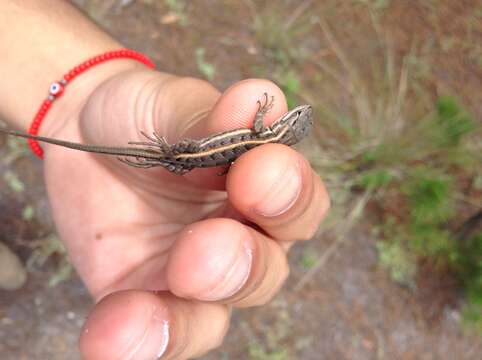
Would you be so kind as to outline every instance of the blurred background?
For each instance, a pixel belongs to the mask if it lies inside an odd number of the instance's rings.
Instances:
[[[232,0],[75,0],[90,17],[127,46],[151,56],[162,71],[208,79],[221,90],[239,80],[252,77],[270,78],[284,90],[290,106],[307,102],[314,106],[317,124],[313,136],[301,148],[328,186],[333,202],[332,212],[313,241],[296,246],[290,254],[292,273],[283,291],[267,306],[234,312],[231,328],[223,346],[202,359],[242,359],[265,360],[314,359],[480,359],[482,355],[482,3],[478,0],[282,0],[278,1]],[[0,136],[0,359],[79,359],[75,342],[92,301],[70,266],[64,250],[55,233],[42,181],[41,163],[33,158],[22,140]]]

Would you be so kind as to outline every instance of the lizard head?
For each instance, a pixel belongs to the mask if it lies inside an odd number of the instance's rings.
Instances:
[[[293,109],[287,113],[284,117],[292,130],[292,134],[294,138],[293,144],[303,139],[310,131],[313,125],[313,121],[312,108],[310,105],[302,105]]]

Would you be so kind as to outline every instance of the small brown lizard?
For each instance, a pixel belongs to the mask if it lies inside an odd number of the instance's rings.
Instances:
[[[258,100],[258,109],[253,124],[253,128],[243,128],[215,134],[199,140],[185,139],[171,145],[161,136],[156,133],[150,136],[142,132],[140,133],[150,141],[140,142],[129,142],[130,147],[113,147],[81,144],[39,136],[34,136],[24,133],[0,128],[0,132],[24,138],[28,138],[77,150],[88,152],[120,156],[119,160],[129,165],[141,168],[148,168],[156,166],[161,166],[173,173],[182,175],[195,168],[216,167],[230,164],[242,154],[259,145],[270,143],[279,143],[287,145],[292,145],[298,142],[308,134],[313,124],[312,109],[309,105],[299,106],[288,112],[267,127],[263,123],[264,116],[273,106],[274,97],[269,98],[265,92],[263,104]]]

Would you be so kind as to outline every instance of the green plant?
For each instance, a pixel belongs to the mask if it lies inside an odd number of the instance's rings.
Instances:
[[[24,207],[22,211],[22,219],[26,221],[30,221],[34,218],[35,212],[35,210],[33,206],[32,205],[28,205]]]
[[[390,5],[390,0],[353,0],[354,3],[357,4],[359,3],[368,7],[375,11],[378,10],[382,10],[386,8]]]
[[[275,73],[274,76],[277,80],[278,84],[281,88],[285,94],[289,109],[297,105],[297,94],[299,93],[301,85],[299,77],[295,72],[290,70],[285,72],[279,73]]]
[[[377,189],[386,186],[388,186],[393,179],[393,174],[387,169],[376,169],[372,171],[367,171],[363,172],[360,178],[360,185],[365,188],[370,189]]]
[[[447,175],[439,173],[434,169],[426,165],[422,165],[412,170],[407,178],[407,183],[402,186],[402,193],[406,196],[409,203],[410,215],[411,224],[422,228],[427,225],[438,225],[445,222],[452,216],[454,211],[450,195],[453,190],[452,179]]]
[[[56,235],[51,235],[43,239],[40,239],[29,244],[33,249],[27,261],[27,268],[30,272],[37,267],[42,267],[48,260],[57,256],[58,260],[55,271],[50,277],[48,283],[49,286],[54,287],[58,284],[69,279],[73,272],[73,268],[68,259],[67,252],[63,244]]]
[[[171,13],[175,15],[178,20],[180,25],[183,26],[187,26],[188,24],[188,19],[186,11],[187,5],[186,1],[184,0],[165,0],[164,2],[169,9]]]
[[[306,18],[307,3],[300,5],[289,13],[279,6],[279,4],[269,3],[263,7],[259,4],[250,1],[246,3],[250,5],[253,16],[252,27],[255,37],[269,59],[276,62],[277,66],[288,68],[303,59],[306,55],[306,51],[299,43],[299,39],[310,31],[312,24]]]
[[[313,252],[308,250],[304,251],[300,259],[300,265],[303,269],[308,270],[314,267],[318,258]]]
[[[250,359],[255,360],[286,360],[290,359],[289,355],[286,349],[280,349],[270,352],[263,348],[260,344],[256,343],[251,343],[248,350]]]
[[[216,71],[216,69],[214,65],[210,63],[205,60],[205,49],[203,48],[197,48],[195,52],[196,60],[198,68],[201,74],[207,79],[211,81],[212,81],[215,75]]]
[[[429,45],[414,43],[412,48],[400,58],[393,49],[390,36],[381,24],[380,12],[390,5],[390,1],[354,0],[365,8],[370,15],[377,42],[352,41],[344,45],[330,24],[321,16],[312,18],[310,24],[325,36],[311,55],[298,39],[295,32],[283,33],[284,25],[277,13],[267,11],[257,12],[253,28],[268,60],[275,64],[271,73],[286,93],[290,102],[300,97],[313,105],[319,122],[316,127],[319,152],[314,152],[311,161],[323,177],[329,188],[332,199],[332,217],[336,219],[330,228],[334,234],[334,241],[315,262],[302,260],[306,273],[294,289],[299,290],[347,237],[347,231],[363,218],[378,222],[379,238],[376,244],[380,265],[388,270],[392,279],[416,289],[417,280],[432,276],[429,272],[421,274],[421,269],[462,278],[476,261],[470,260],[457,238],[457,225],[464,221],[467,212],[480,204],[482,199],[470,197],[467,184],[473,184],[473,189],[482,188],[480,173],[482,167],[480,129],[458,99],[450,96],[441,96],[435,100],[424,82],[432,75],[433,59],[426,55]],[[477,320],[476,293],[477,280],[461,281],[472,317]],[[297,69],[300,63],[317,68],[321,71],[307,79]],[[471,254],[480,256],[480,250],[472,248]],[[367,54],[371,57],[361,59],[356,56]],[[360,212],[360,216],[348,216]]]
[[[8,170],[3,174],[3,178],[9,187],[13,192],[18,193],[23,192],[25,189],[25,185],[17,175],[17,174],[12,171]]]
[[[434,132],[435,137],[432,141],[438,146],[443,147],[445,146],[450,147],[458,146],[463,136],[475,130],[475,124],[471,117],[464,112],[453,97],[444,96],[437,99],[436,110],[436,115],[433,121],[433,128],[438,131]]]
[[[300,43],[300,39],[309,32],[312,26],[311,22],[307,20],[306,10],[309,5],[307,2],[301,4],[287,15],[278,4],[268,4],[264,7],[251,1],[248,1],[253,15],[252,27],[254,35],[262,50],[265,57],[272,66],[264,67],[256,72],[261,76],[266,77],[271,77],[281,87],[285,94],[287,99],[288,107],[291,108],[298,104],[299,95],[301,88],[301,82],[299,73],[296,69],[307,55],[307,51]]]
[[[462,244],[460,244],[458,253],[454,261],[454,268],[464,286],[467,298],[467,304],[463,313],[465,323],[474,326],[482,335],[482,231],[474,236],[467,239],[461,239]]]
[[[457,180],[461,177],[473,177],[474,184],[478,178],[471,172],[471,165],[477,158],[477,152],[468,145],[470,135],[477,131],[475,123],[458,104],[454,98],[444,97],[436,101],[435,112],[423,120],[418,127],[424,141],[415,151],[399,151],[404,156],[390,157],[396,152],[389,149],[399,146],[405,141],[403,132],[399,140],[378,145],[362,157],[358,166],[361,173],[359,184],[365,188],[379,189],[383,187],[389,188],[399,204],[396,221],[392,216],[390,209],[381,210],[383,242],[377,242],[380,264],[389,269],[391,277],[396,281],[405,284],[412,284],[417,272],[417,263],[423,260],[428,260],[434,270],[448,271],[459,278],[467,299],[467,304],[464,314],[465,321],[478,327],[482,327],[482,234],[462,241],[453,225],[462,221],[458,212],[458,199],[463,198],[463,188]],[[376,199],[382,209],[387,199],[382,196]],[[389,176],[396,168],[400,174],[396,177]],[[456,169],[457,177],[451,173]]]
[[[376,245],[379,255],[379,260],[381,265],[389,270],[390,276],[394,281],[412,287],[414,286],[414,279],[417,268],[415,260],[412,254],[407,250],[399,239],[393,239],[390,241],[378,241]]]

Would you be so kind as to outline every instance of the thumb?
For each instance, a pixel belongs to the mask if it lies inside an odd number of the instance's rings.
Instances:
[[[81,117],[81,131],[87,142],[111,146],[125,146],[130,141],[141,141],[146,139],[141,136],[141,131],[149,134],[155,132],[164,137],[171,143],[178,141],[180,136],[194,124],[207,115],[219,97],[219,92],[207,82],[191,78],[184,78],[147,70],[136,70],[122,73],[111,78],[102,84],[93,92],[83,110]]]

